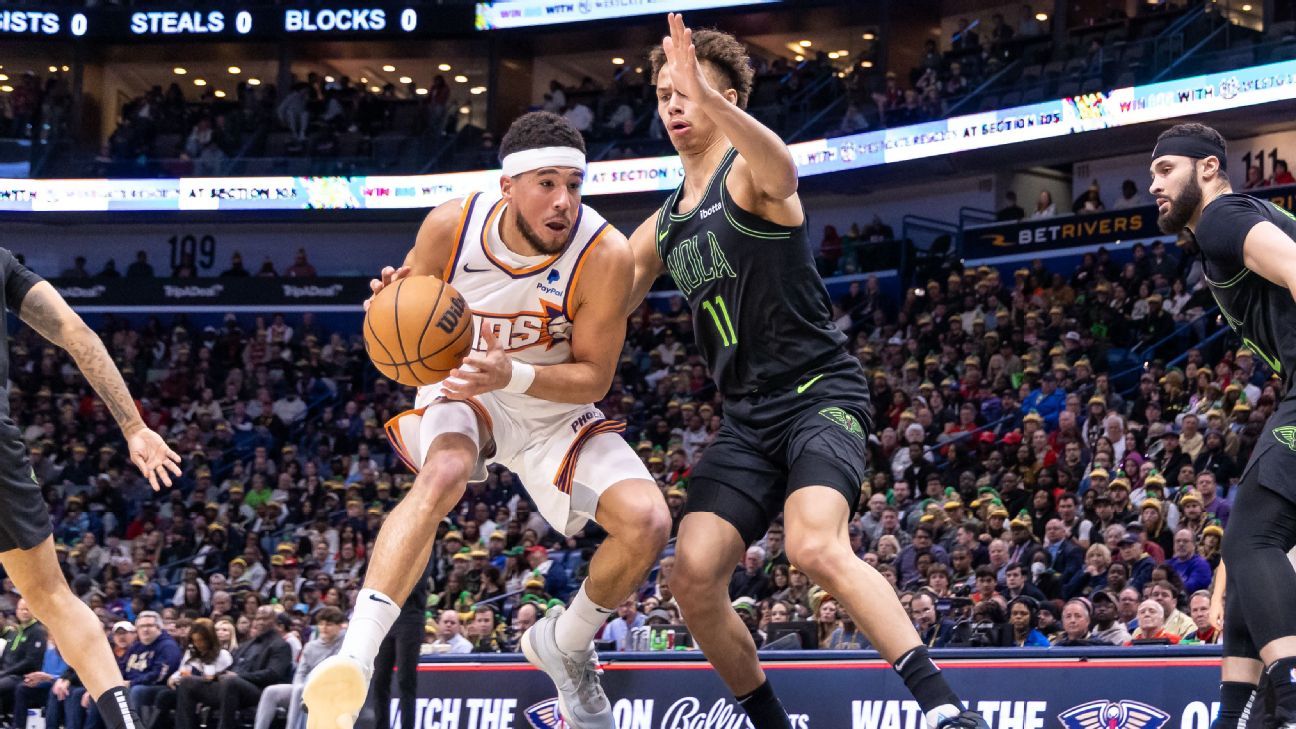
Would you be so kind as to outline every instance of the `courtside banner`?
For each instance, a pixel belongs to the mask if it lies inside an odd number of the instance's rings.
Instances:
[[[790,145],[802,177],[936,156],[1296,98],[1296,60],[1085,95],[920,124]],[[0,178],[0,211],[19,212],[367,209],[427,208],[482,187],[493,187],[500,173],[494,170],[413,176],[331,177],[32,180]],[[583,194],[593,196],[666,191],[676,187],[684,175],[677,156],[590,163]]]
[[[1040,250],[1142,240],[1159,237],[1174,238],[1161,233],[1157,225],[1158,210],[1154,204],[1140,207],[1077,215],[1069,215],[979,226],[969,226],[963,230],[963,255],[972,260]],[[1296,204],[1296,184],[1245,191],[1250,194],[1289,210]]]
[[[208,278],[176,279],[170,278],[50,279],[51,283],[74,309],[83,312],[124,312],[327,311],[360,311],[363,301],[371,295],[367,279],[360,277],[315,278],[309,279],[247,277],[243,278]]]
[[[1149,206],[1081,215],[1069,215],[982,226],[968,227],[963,230],[963,252],[966,257],[978,259],[1032,251],[1075,246],[1083,246],[1145,239],[1162,235],[1156,224],[1157,208]]]
[[[983,713],[992,729],[1207,729],[1218,706],[1219,652],[1174,657],[1174,652],[1128,648],[1103,651],[1000,649],[987,658],[937,658],[954,689],[975,709]],[[808,659],[766,662],[765,668],[796,729],[925,729],[922,713],[891,666],[880,660],[860,660],[860,654],[826,654],[817,660]],[[476,664],[457,662],[420,665],[415,729],[553,729],[559,726],[553,686],[546,676],[524,663]],[[604,665],[603,684],[611,698],[617,729],[746,729],[747,719],[708,664],[695,660],[648,662],[614,660]],[[393,701],[392,727],[401,727],[397,701]]]

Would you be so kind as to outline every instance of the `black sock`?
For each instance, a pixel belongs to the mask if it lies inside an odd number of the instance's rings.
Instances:
[[[940,706],[950,704],[962,710],[962,704],[929,656],[927,647],[920,645],[905,653],[893,666],[919,704],[925,714]]]
[[[142,729],[142,723],[129,705],[128,700],[129,693],[126,687],[118,686],[106,691],[95,700],[101,718],[107,729]]]
[[[1269,665],[1266,670],[1267,675],[1273,695],[1274,703],[1274,718],[1281,724],[1296,722],[1296,657],[1289,657],[1280,659]]]
[[[767,679],[762,685],[750,693],[736,697],[738,704],[743,708],[755,729],[791,729],[791,722],[786,712]]]
[[[1243,722],[1243,717],[1249,710],[1256,689],[1255,685],[1243,682],[1235,682],[1225,681],[1220,684],[1220,706],[1217,721],[1212,729],[1237,729]]]

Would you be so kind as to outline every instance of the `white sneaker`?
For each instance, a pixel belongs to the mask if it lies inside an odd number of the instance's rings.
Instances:
[[[372,669],[367,670],[356,660],[348,656],[334,655],[324,660],[312,670],[303,688],[302,699],[307,709],[307,729],[352,729],[367,696]]]
[[[556,643],[556,625],[564,609],[557,605],[543,618],[525,632],[520,642],[524,655],[531,664],[543,671],[553,680],[558,691],[558,701],[562,718],[571,729],[616,729],[610,703],[600,684],[597,656],[593,648],[579,653],[568,653],[561,650]]]

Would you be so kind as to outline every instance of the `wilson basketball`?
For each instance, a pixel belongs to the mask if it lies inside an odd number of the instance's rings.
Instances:
[[[472,346],[472,315],[463,297],[450,285],[433,276],[408,276],[386,287],[373,298],[365,318],[364,335],[367,353],[377,369],[387,377],[407,386],[421,386],[439,382],[461,363]]]

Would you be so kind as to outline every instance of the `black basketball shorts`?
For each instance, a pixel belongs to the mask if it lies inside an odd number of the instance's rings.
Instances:
[[[748,545],[762,537],[790,494],[806,486],[826,486],[841,493],[853,515],[867,471],[867,438],[872,425],[872,411],[866,378],[857,360],[845,355],[825,366],[808,371],[789,386],[765,394],[727,399],[724,408],[724,422],[714,442],[707,447],[691,474],[686,512],[713,513],[732,524]]]
[[[50,515],[26,452],[26,448],[19,435],[15,433],[0,433],[0,553],[16,549],[26,550],[36,547],[52,534]]]

